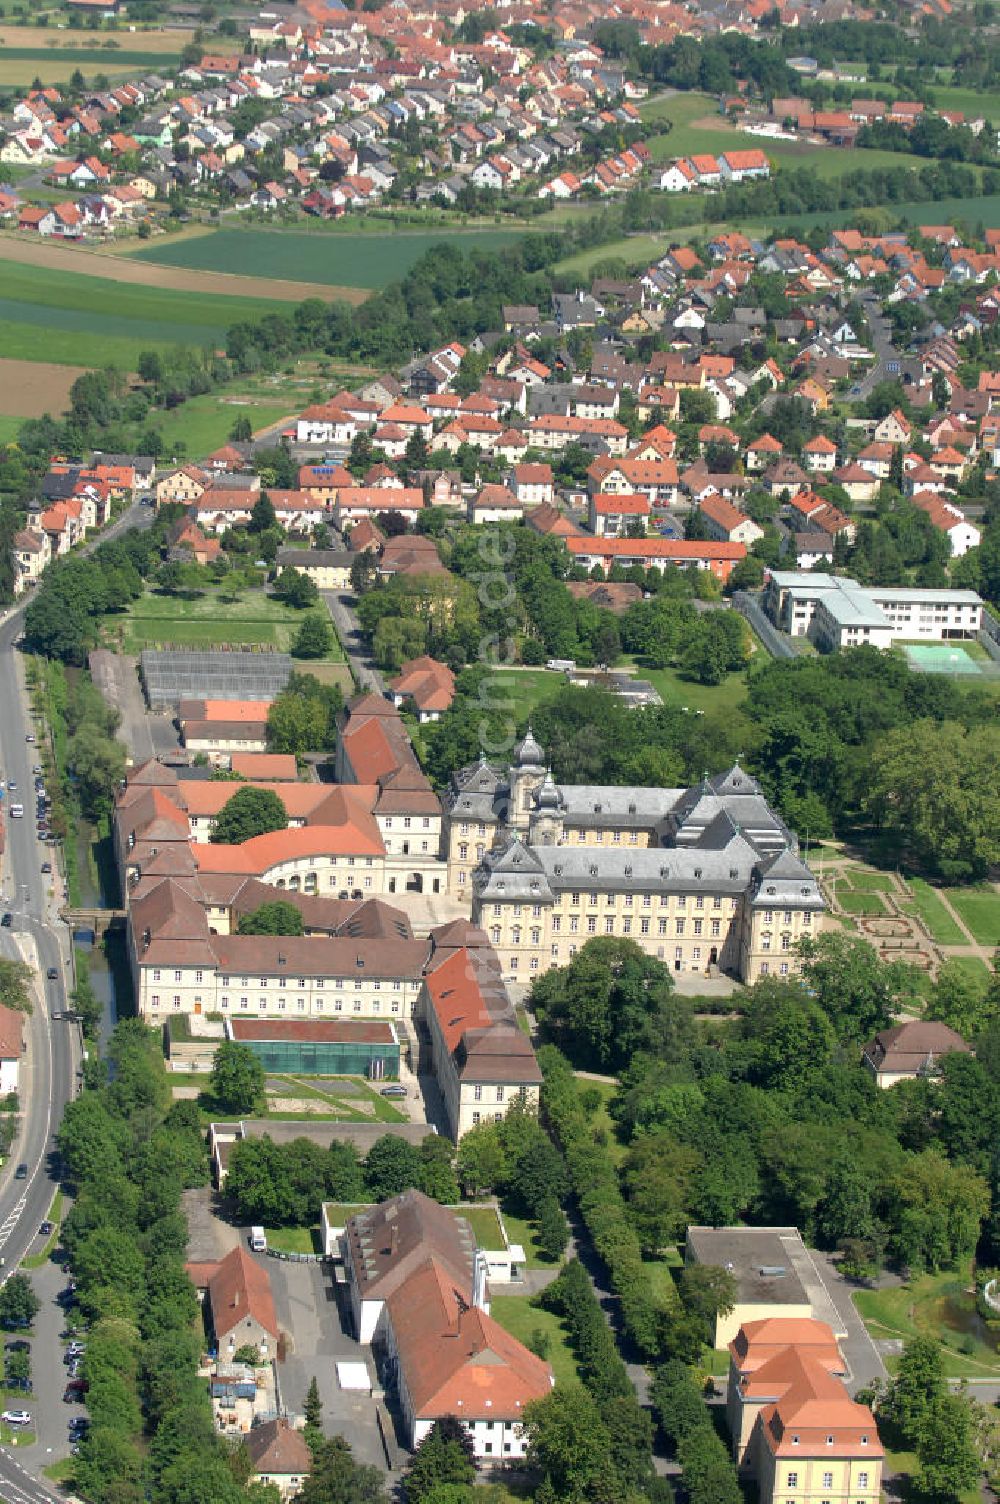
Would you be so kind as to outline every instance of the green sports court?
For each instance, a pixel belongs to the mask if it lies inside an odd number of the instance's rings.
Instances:
[[[908,644],[904,649],[909,664],[916,671],[926,673],[940,673],[962,675],[979,675],[982,671],[981,664],[971,657],[960,643]]]

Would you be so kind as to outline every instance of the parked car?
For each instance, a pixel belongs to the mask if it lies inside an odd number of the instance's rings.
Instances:
[[[52,871],[52,866],[50,861],[44,861],[41,865],[41,874],[50,874]]]
[[[0,919],[0,927],[12,927],[13,917],[11,911],[5,911]]]
[[[390,1098],[405,1098],[407,1095],[407,1087],[400,1085],[389,1085],[382,1088],[380,1093],[383,1097]]]
[[[25,735],[25,740],[27,744],[34,744],[36,739],[34,734],[30,732]]]
[[[53,1223],[47,1219],[40,1224],[39,1231],[39,1236],[49,1236],[53,1229]]]
[[[28,1175],[28,1165],[23,1162],[17,1165],[15,1172],[15,1179],[20,1180],[26,1179]]]
[[[31,1414],[24,1410],[4,1410],[0,1416],[0,1418],[5,1424],[13,1426],[23,1426],[29,1424],[31,1420]]]
[[[58,968],[51,966],[47,968],[46,976],[48,980],[58,980],[59,976]]]

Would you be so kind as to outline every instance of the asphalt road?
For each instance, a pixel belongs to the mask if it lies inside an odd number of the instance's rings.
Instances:
[[[15,936],[31,936],[38,958],[38,996],[27,1030],[27,1052],[22,1061],[20,1083],[22,1126],[7,1165],[0,1171],[0,1277],[9,1278],[25,1255],[41,1247],[37,1229],[47,1215],[58,1185],[55,1140],[65,1104],[73,1098],[82,1051],[78,1025],[50,1014],[64,1013],[71,984],[69,931],[57,915],[61,878],[41,873],[41,862],[53,859],[53,851],[37,839],[32,766],[41,761],[37,746],[25,739],[34,732],[24,691],[23,667],[15,642],[22,629],[23,607],[17,607],[0,624],[0,776],[18,784],[14,799],[8,793],[2,907],[14,910],[13,927],[0,930],[4,955],[17,956]],[[62,1404],[63,1374],[54,1305],[48,1302],[38,1321],[32,1347],[34,1395],[15,1404],[32,1412],[40,1441],[65,1437],[69,1409]],[[7,1504],[48,1504],[59,1495],[30,1474],[8,1449],[0,1447],[0,1495]],[[90,546],[114,537],[131,526],[149,526],[152,509],[132,506]],[[51,1273],[48,1267],[36,1279],[40,1295],[50,1295]],[[45,1445],[32,1446],[39,1467],[48,1459]],[[11,820],[8,806],[22,802],[25,817]],[[14,1179],[15,1166],[23,1162],[29,1168],[25,1180]],[[48,981],[44,973],[54,966],[59,980]]]
[[[893,344],[891,337],[892,324],[882,313],[877,295],[872,289],[864,289],[858,299],[868,320],[872,338],[872,344],[876,358],[860,383],[860,388],[855,400],[865,399],[879,382],[896,379],[887,369],[889,362],[899,362],[903,357]]]
[[[384,681],[368,654],[353,607],[355,597],[349,592],[331,592],[322,592],[322,597],[330,614],[334,627],[359,689],[380,695],[384,694]]]

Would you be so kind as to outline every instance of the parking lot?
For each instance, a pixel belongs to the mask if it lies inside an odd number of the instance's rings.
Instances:
[[[298,1263],[268,1258],[261,1260],[270,1276],[279,1325],[288,1340],[285,1360],[277,1366],[281,1400],[289,1412],[301,1413],[311,1378],[315,1375],[323,1408],[322,1425],[327,1435],[341,1433],[350,1444],[356,1460],[386,1470],[387,1460],[376,1417],[376,1402],[370,1394],[341,1390],[335,1364],[341,1359],[366,1364],[374,1385],[375,1375],[370,1350],[356,1342],[340,1314],[331,1266],[314,1262]]]

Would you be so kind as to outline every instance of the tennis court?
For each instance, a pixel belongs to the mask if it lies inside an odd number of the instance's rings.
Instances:
[[[966,675],[979,675],[982,667],[966,651],[962,645],[956,643],[906,645],[904,649],[909,665],[918,672]]]

